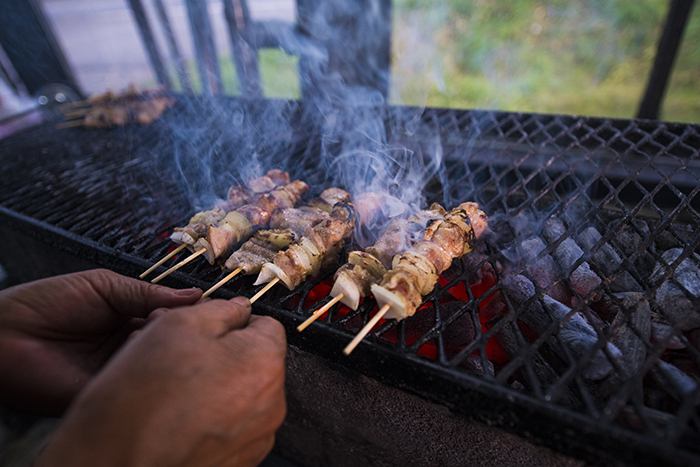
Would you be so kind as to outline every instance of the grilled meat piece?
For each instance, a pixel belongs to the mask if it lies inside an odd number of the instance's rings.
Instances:
[[[255,195],[245,187],[239,185],[229,188],[227,201],[211,210],[197,213],[190,220],[187,226],[174,229],[171,239],[177,243],[185,243],[194,247],[200,238],[212,237],[205,243],[200,243],[197,248],[206,246],[211,252],[206,255],[210,261],[231,249],[231,245],[241,240],[236,239],[247,238],[252,232],[252,225],[263,225],[267,223],[271,214],[250,203],[255,201]],[[274,169],[270,171],[263,177],[276,182],[282,182],[289,179],[288,173]],[[223,232],[216,230],[222,228],[224,223],[227,227]],[[235,210],[239,210],[238,214],[231,214]],[[256,183],[256,180],[252,180],[248,183]],[[299,185],[295,184],[297,190]]]
[[[293,207],[303,195],[307,192],[309,188],[307,184],[299,180],[296,180],[288,184],[274,188],[273,190],[265,194],[258,200],[257,205],[263,209],[271,213],[277,209],[284,209]]]
[[[273,214],[270,221],[270,227],[274,229],[287,229],[291,231],[299,237],[303,236],[307,229],[312,226],[330,218],[329,214],[319,209],[309,206],[303,206],[298,208],[291,208],[278,211]]]
[[[83,125],[87,127],[98,127],[121,126],[134,122],[144,125],[149,124],[158,119],[166,109],[172,107],[176,102],[174,98],[166,93],[166,89],[162,88],[140,92],[132,85],[123,94],[115,94],[110,92],[92,97],[88,100],[92,106],[84,117]]]
[[[385,275],[380,285],[375,284],[370,287],[380,307],[391,305],[386,318],[402,319],[413,315],[422,301],[422,296],[430,292],[436,284],[439,276],[451,263],[453,259],[473,250],[475,240],[481,235],[488,225],[488,220],[485,214],[479,210],[477,203],[464,203],[448,213],[444,219],[433,221],[426,229],[423,240],[417,243],[409,250],[393,259],[394,268]]]
[[[215,207],[211,210],[196,213],[189,221],[188,225],[182,228],[175,228],[174,232],[171,236],[171,240],[177,243],[185,243],[189,245],[194,245],[197,240],[201,237],[206,236],[209,225],[216,225],[227,214],[221,207]]]
[[[254,274],[259,272],[263,264],[273,260],[277,252],[291,244],[295,237],[291,232],[282,230],[261,230],[254,235],[251,239],[247,241],[236,251],[229,258],[225,264],[226,268],[230,270],[241,268],[245,274]]]
[[[308,236],[302,238],[304,231],[313,232],[311,228],[322,221],[330,220],[330,216],[317,208],[308,207],[290,208],[277,212],[272,216],[271,223],[273,230],[269,230],[258,232],[255,237],[244,244],[239,251],[233,253],[226,263],[226,267],[230,269],[241,268],[248,274],[260,272],[264,264],[273,261],[276,253],[288,246],[294,238],[301,238],[297,245],[290,247],[290,254],[305,270],[309,269],[312,275],[318,274],[321,266],[322,254]],[[267,253],[259,250],[265,247],[265,242],[270,244]],[[323,243],[319,239],[318,244]]]
[[[234,245],[246,240],[252,235],[255,230],[267,227],[272,213],[275,209],[294,206],[308,189],[308,185],[301,181],[297,180],[282,187],[278,187],[257,199],[257,204],[247,204],[229,213],[216,225],[210,225],[206,238],[206,242],[197,241],[194,246],[195,250],[206,248],[204,255],[212,265],[217,257],[230,255]]]
[[[416,234],[424,229],[426,223],[444,216],[445,210],[439,204],[435,203],[427,211],[422,211],[409,219],[395,219],[374,246],[367,248],[365,252],[358,251],[352,252],[348,255],[348,263],[339,269],[334,278],[335,282],[330,294],[335,297],[343,294],[341,302],[353,309],[357,309],[360,298],[368,295],[372,284],[380,282],[387,272],[387,268],[391,263],[393,257],[398,258],[397,254],[405,252],[411,245]],[[412,261],[422,264],[421,259]]]
[[[350,203],[341,202],[335,205],[330,218],[308,229],[300,241],[287,249],[276,254],[273,262],[264,265],[256,281],[256,285],[268,282],[277,277],[291,290],[297,287],[310,275],[317,274],[322,268],[334,263],[346,240],[351,236],[355,221],[354,209]]]

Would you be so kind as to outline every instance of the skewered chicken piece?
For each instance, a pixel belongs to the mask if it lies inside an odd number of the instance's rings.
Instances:
[[[199,238],[193,246],[195,251],[205,249],[205,257],[212,265],[217,257],[230,255],[234,245],[246,240],[257,230],[267,226],[274,210],[292,208],[309,189],[307,184],[298,179],[288,184],[279,186],[257,198],[254,203],[248,204],[228,213],[215,225],[208,225],[206,235]]]
[[[321,209],[308,206],[297,208],[291,208],[275,212],[270,222],[271,229],[259,231],[228,258],[224,266],[232,272],[218,282],[203,294],[205,298],[242,272],[247,275],[259,273],[263,265],[274,260],[277,253],[290,245],[295,238],[301,238],[308,229],[321,222],[330,219],[330,215]],[[349,200],[350,196],[347,192],[334,188],[323,191],[320,198],[314,200],[315,204],[330,206],[336,204],[340,200]],[[342,197],[340,192],[345,193]]]
[[[267,172],[265,176],[249,180],[250,189],[242,185],[233,186],[229,189],[226,201],[210,210],[197,213],[190,220],[187,226],[180,228],[175,228],[171,238],[175,243],[180,243],[178,247],[141,274],[139,278],[144,278],[161,265],[181,251],[186,247],[193,247],[197,240],[208,233],[208,226],[217,224],[225,217],[227,212],[240,208],[259,197],[259,193],[263,193],[265,188],[270,186],[274,187],[289,183],[289,174],[278,169],[274,169]]]
[[[281,280],[288,289],[292,290],[299,286],[309,275],[313,276],[318,274],[322,268],[326,267],[335,262],[344,245],[345,240],[351,237],[355,222],[355,213],[352,204],[348,202],[339,202],[333,208],[330,219],[324,221],[308,229],[300,240],[287,249],[276,254],[274,260],[263,266],[254,285],[264,284],[274,280]]]
[[[208,262],[213,265],[215,260],[221,256],[230,254],[234,245],[250,238],[254,231],[265,227],[268,223],[272,212],[277,209],[282,209],[294,206],[308,189],[308,185],[301,181],[297,180],[286,185],[278,187],[269,192],[262,195],[255,200],[256,204],[248,204],[228,213],[215,225],[210,224],[206,226],[206,235],[199,237],[194,244],[190,246],[195,252],[150,282],[155,283],[199,256],[204,255]]]
[[[329,295],[335,297],[343,296],[338,300],[355,311],[358,307],[360,298],[370,295],[370,288],[372,284],[380,282],[387,271],[391,266],[391,260],[395,255],[403,253],[411,247],[413,234],[423,231],[427,223],[437,219],[443,218],[446,212],[441,205],[434,203],[430,208],[408,219],[396,219],[391,222],[388,228],[376,243],[364,251],[354,251],[348,254],[348,262],[337,271],[334,277],[334,285]]]
[[[427,227],[422,241],[418,242],[410,249],[404,253],[395,257],[392,263],[393,269],[384,276],[381,283],[372,285],[371,290],[380,307],[389,306],[386,317],[400,320],[413,315],[422,301],[422,297],[430,292],[436,285],[439,275],[451,265],[453,259],[473,250],[475,240],[484,232],[488,225],[488,218],[478,207],[477,203],[464,203],[451,211],[441,220],[436,220]]]
[[[418,242],[408,251],[395,257],[392,262],[393,268],[383,278],[381,284],[372,284],[371,290],[381,308],[342,351],[348,356],[383,316],[400,320],[413,315],[422,301],[422,296],[430,292],[436,285],[440,274],[448,268],[453,260],[474,249],[475,241],[489,225],[485,213],[479,210],[477,203],[464,203],[448,213],[444,219],[435,221],[426,228],[423,241]]]
[[[251,188],[249,189],[241,185],[233,186],[229,189],[226,202],[221,206],[216,206],[212,210],[199,212],[192,217],[187,226],[180,228],[175,228],[171,238],[175,243],[185,243],[193,247],[199,238],[205,236],[210,225],[217,225],[225,217],[228,212],[238,209],[250,203],[254,203],[261,193],[265,192],[264,187],[268,187],[272,190],[278,186],[289,184],[289,174],[276,169],[268,171],[266,175],[257,179],[251,179],[248,183]]]
[[[330,220],[332,216],[317,208],[305,206],[298,208],[291,208],[279,211],[274,214],[270,222],[271,230],[262,231],[243,244],[241,248],[232,254],[226,262],[227,269],[232,270],[239,268],[246,274],[254,274],[259,272],[265,263],[273,261],[276,254],[281,250],[289,246],[295,238],[301,238],[307,230],[324,221]],[[346,191],[344,195],[340,196],[340,189],[332,188],[323,192],[317,204],[324,202],[330,205],[334,205],[341,201],[346,201],[350,199],[350,195]]]
[[[324,191],[319,198],[311,201],[317,208],[309,206],[280,210],[273,214],[270,225],[273,230],[261,231],[248,241],[243,244],[241,248],[230,256],[225,265],[231,272],[202,295],[206,297],[228,282],[241,272],[248,274],[257,274],[265,263],[273,261],[276,253],[288,246],[294,238],[300,238],[306,230],[322,221],[330,219],[326,211],[330,211],[332,206],[340,200],[350,200],[350,194],[334,187]]]

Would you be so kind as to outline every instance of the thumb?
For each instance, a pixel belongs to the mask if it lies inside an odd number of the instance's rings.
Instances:
[[[149,313],[158,308],[168,308],[191,305],[201,298],[202,290],[195,288],[179,290],[145,282],[117,274],[109,270],[99,269],[79,273],[102,298],[119,314],[124,316],[146,318]]]

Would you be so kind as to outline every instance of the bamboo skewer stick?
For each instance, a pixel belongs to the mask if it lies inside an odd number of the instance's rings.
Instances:
[[[335,297],[329,302],[319,309],[314,312],[310,317],[297,327],[297,331],[301,332],[305,329],[312,323],[319,318],[334,305],[338,302],[345,296],[341,293]]]
[[[388,312],[390,308],[390,304],[387,304],[382,307],[372,319],[362,329],[344,349],[343,352],[345,355],[349,355],[355,348],[371,330],[382,317]]]
[[[220,281],[205,292],[202,296],[202,298],[206,298],[240,273],[244,269],[240,268],[237,268]]]
[[[69,108],[85,106],[92,106],[92,103],[88,100],[82,100],[78,101],[68,102],[64,104],[59,105],[61,109],[65,108]]]
[[[60,129],[64,129],[83,125],[84,119],[80,118],[82,119],[78,119],[59,123],[55,126],[55,129],[59,130]]]
[[[138,278],[142,279],[148,275],[165,262],[184,249],[188,244],[182,243],[175,249],[148,269],[141,274]]]
[[[206,252],[206,248],[202,248],[189,256],[179,263],[169,269],[151,281],[151,283],[156,283],[165,277],[166,277],[175,271]]]
[[[258,300],[263,295],[276,284],[280,281],[280,279],[276,277],[271,281],[262,289],[257,293],[250,299],[251,304]]]
[[[82,108],[80,109],[72,110],[64,113],[64,117],[69,119],[74,117],[83,116],[87,115],[90,112],[91,108]]]

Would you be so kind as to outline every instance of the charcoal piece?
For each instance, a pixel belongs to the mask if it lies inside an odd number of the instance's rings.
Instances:
[[[602,245],[592,255],[592,262],[604,273],[606,277],[610,277],[620,266],[623,260],[610,244],[607,243]],[[645,291],[629,272],[623,271],[610,283],[610,289],[614,292],[641,292]],[[600,241],[602,237],[598,230],[594,227],[589,227],[581,232],[578,237],[578,242],[585,251],[590,252]]]
[[[530,361],[531,367],[541,387],[545,389],[551,387],[559,379],[560,375],[545,359],[539,351],[532,354]],[[507,323],[493,336],[496,341],[503,350],[511,359],[518,355],[522,351],[520,342],[513,327],[513,323]],[[576,396],[571,392],[569,388],[565,388],[559,401],[567,405],[572,406],[578,405]],[[521,370],[522,375],[521,379],[529,389],[532,383],[526,375],[524,366]],[[504,318],[500,317],[493,320],[487,324],[487,328],[491,328]],[[561,368],[561,372],[565,371],[565,368]]]
[[[466,270],[478,274],[480,273],[482,267],[490,267],[490,263],[487,262],[490,256],[486,248],[486,242],[477,242],[474,251],[461,257],[461,261]],[[500,265],[496,264],[500,272]],[[459,261],[453,261],[456,263]]]
[[[677,367],[660,359],[651,371],[652,377],[662,387],[666,389],[668,393],[678,401],[682,401],[684,397],[693,393],[697,387],[697,382]]]
[[[436,315],[434,307],[430,306],[419,309],[410,319],[405,320],[405,336],[407,344],[411,344],[422,337],[434,327],[436,326]],[[463,306],[465,302],[454,302]]]
[[[630,257],[639,250],[642,244],[650,234],[650,230],[646,222],[640,219],[632,219],[630,223],[625,223],[621,225],[619,221],[615,221],[611,223],[611,227],[616,233],[615,237],[617,245],[625,256]]]
[[[685,258],[676,268],[672,276],[676,283],[669,280],[662,283],[657,290],[655,295],[656,303],[663,312],[665,317],[671,325],[676,326],[681,330],[686,331],[700,327],[700,315],[697,304],[700,296],[700,256],[694,253],[692,257]],[[675,248],[662,253],[662,259],[665,263],[659,262],[655,267],[650,277],[650,282],[657,285],[666,273],[667,266],[677,260],[684,250]]]
[[[585,261],[581,263],[574,269],[576,262],[584,255],[583,251],[570,236],[562,241],[555,249],[553,255],[559,263],[565,276],[568,276],[572,286],[583,298],[594,292],[601,285],[602,281],[595,272],[591,270],[590,265]],[[565,233],[565,228],[563,224],[560,220],[552,218],[544,224],[543,233],[550,243],[556,243]],[[600,299],[600,295],[594,297],[594,300]]]
[[[633,219],[630,223],[611,222],[611,228],[616,232],[612,242],[622,254],[628,258],[631,258],[641,249],[642,245],[650,235],[650,229],[646,222],[640,219]],[[647,251],[643,251],[634,261],[635,268],[642,278],[646,279],[652,270],[656,262],[653,255]],[[652,245],[650,250],[655,251]]]
[[[536,300],[523,310],[518,319],[538,334],[544,334],[553,323],[550,315],[559,323],[571,313],[572,309],[546,295],[540,300]],[[573,352],[579,357],[587,353],[598,341],[598,336],[596,332],[580,313],[574,313],[565,323],[561,324],[559,334]],[[525,276],[520,275],[507,278],[504,282],[505,290],[513,302],[521,305],[536,294],[534,286]],[[584,370],[584,377],[594,380],[605,378],[613,371],[612,365],[603,351],[599,349],[589,362],[588,366]],[[607,348],[613,358],[617,358],[621,355],[619,349],[610,343],[606,343]],[[558,347],[556,340],[553,336],[548,342],[554,347]]]
[[[663,313],[664,318],[670,322],[673,326],[685,331],[694,329],[700,327],[700,316],[697,311],[693,310],[693,304],[680,287],[666,280],[657,290],[655,296],[655,301]]]
[[[494,318],[508,313],[508,307],[500,291],[495,291],[492,295],[479,306],[479,313],[481,321],[489,321]]]
[[[544,255],[540,258],[537,257],[546,247],[545,241],[538,237],[533,237],[521,242],[521,246],[523,254],[523,258],[526,262],[528,271],[538,286],[544,290],[546,294],[563,303],[570,303],[572,294],[560,279],[562,278],[561,270],[554,260],[551,255]]]
[[[583,316],[579,313],[575,313],[567,322],[563,324],[560,333],[561,337],[579,357],[585,354],[598,342],[598,336],[595,330],[591,327]],[[584,372],[584,377],[593,380],[597,380],[607,377],[613,370],[612,365],[605,354],[602,350],[598,350],[590,361]],[[547,310],[561,319],[569,313],[572,309],[546,296],[543,299]],[[606,343],[607,347],[613,358],[619,359],[621,355],[619,350],[613,343]]]
[[[591,307],[602,320],[607,323],[612,323],[617,315],[619,308],[615,299],[610,294],[604,293],[602,298],[598,301],[591,304]]]
[[[620,361],[623,380],[630,379],[642,366],[647,356],[647,347],[645,343],[650,340],[651,332],[651,310],[650,306],[641,293],[630,292],[615,295],[621,302],[621,308],[611,327],[615,332],[611,341],[622,353]]]
[[[693,255],[685,259],[678,265],[673,273],[673,278],[692,295],[696,297],[700,296],[700,255],[693,253]],[[660,262],[656,264],[650,277],[650,282],[654,284],[658,283],[662,279],[666,272],[666,267],[677,260],[684,251],[680,248],[674,248],[664,252],[661,257],[666,264]]]
[[[526,393],[527,392],[527,388],[520,382],[518,380],[514,380],[510,385],[511,388],[517,391]]]
[[[520,212],[517,214],[512,216],[508,219],[508,223],[512,230],[516,238],[521,237],[528,234],[532,230],[533,224],[533,217],[524,212]]]
[[[461,362],[459,366],[466,369],[471,372],[481,376],[489,375],[494,377],[495,373],[493,363],[487,360],[487,366],[485,369],[482,363],[481,357],[478,355],[472,355],[470,354]]]
[[[446,327],[443,332],[443,342],[446,347],[465,347],[474,340],[475,334],[475,330],[472,315],[469,311],[465,311],[462,315],[457,318]],[[444,303],[438,306],[438,312],[442,321],[445,322],[455,314],[464,308],[464,302],[457,301]]]
[[[655,345],[660,345],[668,340],[665,346],[667,348],[677,350],[686,348],[686,346],[678,336],[674,336],[669,339],[669,338],[673,333],[673,327],[665,323],[653,322],[651,324],[651,333],[650,340]]]
[[[673,227],[674,232],[681,238],[679,240],[670,230],[666,229],[659,233],[654,239],[655,244],[658,249],[662,251],[674,248],[680,248],[691,242],[696,234],[695,230],[692,225],[677,223]]]

